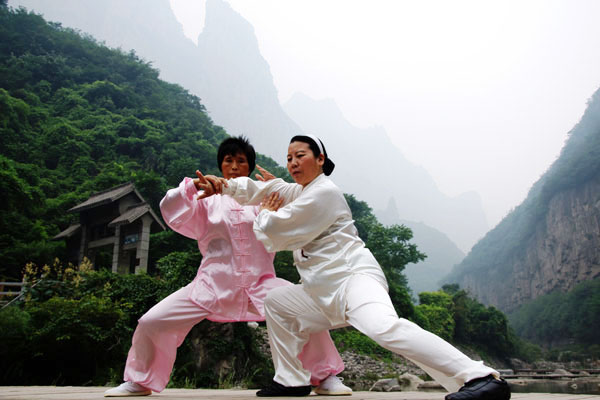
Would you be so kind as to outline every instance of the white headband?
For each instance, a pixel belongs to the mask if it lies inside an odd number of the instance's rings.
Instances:
[[[315,142],[319,149],[320,153],[321,154],[325,155],[321,141],[315,136],[311,134],[306,134],[303,136],[306,136],[310,138]]]

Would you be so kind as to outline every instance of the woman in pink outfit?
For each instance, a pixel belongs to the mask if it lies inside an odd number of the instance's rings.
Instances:
[[[162,300],[139,319],[132,341],[125,368],[123,385],[105,391],[105,397],[137,396],[160,392],[166,387],[174,364],[177,349],[193,326],[204,319],[219,322],[264,321],[264,300],[270,289],[292,284],[287,281],[276,277],[273,265],[274,252],[269,254],[253,234],[253,222],[260,210],[260,206],[242,206],[230,197],[218,195],[198,200],[198,180],[186,177],[177,188],[170,189],[160,203],[161,212],[165,221],[174,231],[198,241],[198,246],[203,258],[195,279],[189,284]],[[306,369],[311,371],[311,383],[316,386],[322,383],[336,386],[341,392],[328,394],[350,394],[351,390],[340,383],[335,375],[343,370],[343,363],[327,331],[312,336],[299,357]],[[218,152],[218,165],[225,179],[248,176],[255,167],[255,151],[244,137],[226,139],[220,146]],[[272,177],[267,171],[260,169],[267,178]],[[256,175],[261,181],[266,178]]]

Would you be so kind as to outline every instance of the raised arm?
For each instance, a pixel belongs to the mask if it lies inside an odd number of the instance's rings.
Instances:
[[[169,227],[175,231],[189,238],[197,239],[204,235],[206,230],[204,221],[206,221],[206,210],[203,200],[197,200],[198,190],[194,179],[186,177],[177,188],[170,189],[163,198],[160,203],[160,208],[163,218]]]
[[[278,192],[280,197],[284,199],[284,205],[294,200],[301,193],[302,189],[301,185],[288,183],[279,178],[266,181],[255,181],[249,178],[243,177],[228,180],[228,186],[223,188],[223,194],[231,196],[240,204],[259,205],[266,196],[274,192]]]
[[[284,204],[291,202],[301,193],[302,187],[297,184],[288,183],[279,178],[273,178],[271,177],[267,180],[255,181],[246,177],[240,177],[228,180],[218,177],[210,175],[203,175],[198,169],[196,172],[198,178],[194,180],[198,190],[202,191],[196,198],[201,199],[217,194],[221,194],[231,196],[239,203],[245,205],[259,205],[266,196],[277,191],[284,200]],[[261,168],[260,171],[269,172]]]

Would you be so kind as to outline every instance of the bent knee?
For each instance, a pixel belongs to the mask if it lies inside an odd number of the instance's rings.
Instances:
[[[271,308],[276,305],[281,303],[282,300],[289,297],[289,292],[290,286],[284,286],[278,287],[273,289],[268,292],[265,298],[264,303],[265,308]]]
[[[138,320],[137,330],[151,330],[155,329],[160,325],[161,321],[161,320],[155,317],[150,313],[146,313],[141,317]]]
[[[385,317],[375,322],[371,322],[363,327],[363,333],[370,337],[374,339],[380,337],[387,335],[394,331],[398,325],[399,319],[390,317]]]
[[[146,328],[152,326],[155,320],[152,318],[145,315],[144,315],[138,319],[138,328]]]

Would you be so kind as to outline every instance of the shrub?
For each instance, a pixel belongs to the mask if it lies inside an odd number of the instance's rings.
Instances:
[[[368,337],[352,327],[347,327],[345,328],[337,329],[330,332],[336,346],[340,353],[346,350],[348,350],[362,354],[372,356],[377,356],[386,360],[391,360],[393,353],[387,350]]]
[[[0,375],[0,384],[5,385],[11,384],[12,385],[28,383],[22,378],[29,352],[28,339],[31,335],[31,318],[29,314],[21,309],[17,306],[9,306],[0,310],[0,370],[3,372]]]
[[[87,296],[78,300],[55,297],[43,302],[27,302],[23,311],[16,307],[8,307],[1,312],[0,323],[3,372],[1,384],[41,384],[104,385],[108,379],[107,374],[115,359],[121,357],[131,332],[127,325],[126,314],[120,309],[120,305],[113,303],[110,299]]]

